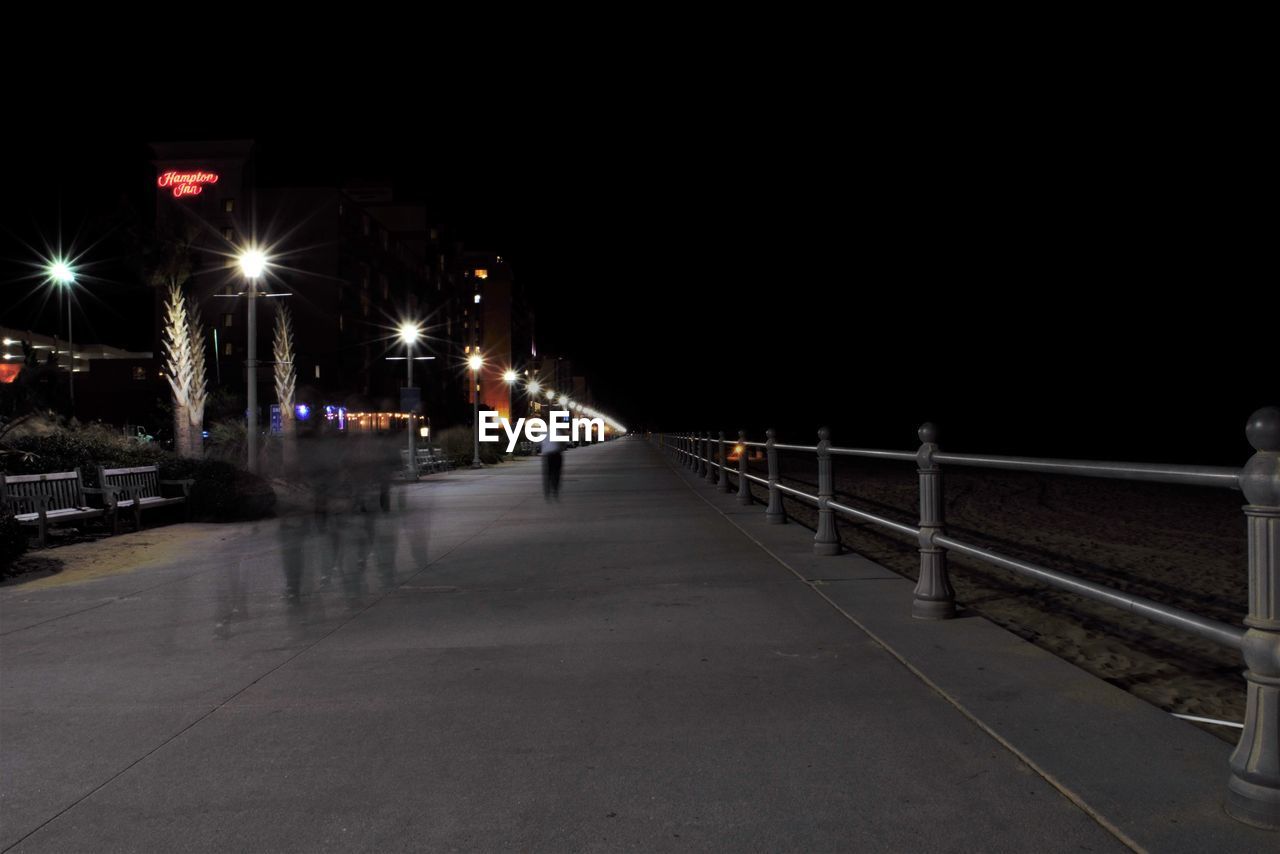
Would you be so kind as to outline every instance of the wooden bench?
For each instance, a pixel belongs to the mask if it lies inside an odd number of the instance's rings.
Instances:
[[[117,468],[98,467],[99,483],[106,491],[105,495],[110,508],[115,511],[111,515],[114,532],[118,532],[118,519],[121,511],[132,511],[135,530],[141,530],[141,515],[143,510],[186,503],[186,518],[190,519],[189,493],[194,480],[160,480],[158,465],[145,466]],[[165,496],[162,490],[164,486],[179,487],[182,494]]]
[[[432,473],[449,470],[453,467],[450,461],[441,454],[438,447],[432,446],[415,448],[419,473]],[[407,468],[408,462],[408,450],[400,450],[401,463]]]
[[[46,544],[48,526],[104,517],[111,514],[112,502],[109,490],[85,487],[78,467],[74,471],[25,475],[0,474],[0,501],[21,525],[38,526],[39,545],[43,548]],[[90,507],[86,499],[88,494],[104,495],[103,507]]]

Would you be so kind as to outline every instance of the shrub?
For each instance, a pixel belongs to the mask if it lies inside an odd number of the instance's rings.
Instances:
[[[465,467],[471,464],[474,456],[474,445],[473,432],[470,427],[456,426],[441,431],[438,437],[438,442],[442,453],[458,467]],[[503,456],[501,452],[506,446],[501,443],[487,443],[480,443],[480,456],[483,463],[490,464],[498,463]]]

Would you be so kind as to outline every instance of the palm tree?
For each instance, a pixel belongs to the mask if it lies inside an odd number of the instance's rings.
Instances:
[[[284,302],[278,302],[275,318],[273,346],[275,391],[280,408],[282,435],[283,463],[286,471],[291,471],[296,461],[296,412],[295,408],[296,374],[294,359],[294,342],[290,311]]]
[[[192,455],[191,431],[191,416],[192,392],[195,367],[191,339],[191,325],[187,310],[187,302],[179,285],[171,281],[165,306],[162,331],[165,354],[165,376],[172,391],[174,419],[174,449],[181,456],[188,457]],[[201,403],[201,421],[203,416],[203,397]]]

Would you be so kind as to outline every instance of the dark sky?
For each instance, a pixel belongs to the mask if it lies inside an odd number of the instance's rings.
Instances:
[[[120,110],[110,106],[65,134],[32,127],[12,153],[2,256],[10,263],[27,255],[23,243],[56,233],[59,203],[64,231],[84,247],[99,237],[95,225],[122,192],[146,193],[147,140],[219,137],[256,138],[263,183],[333,183],[360,177],[390,179],[402,199],[424,201],[438,219],[457,225],[471,244],[505,253],[536,301],[541,348],[568,354],[588,372],[601,405],[629,424],[673,428],[776,428],[806,443],[820,422],[829,423],[842,443],[909,448],[920,420],[937,420],[950,449],[1241,463],[1243,421],[1253,408],[1278,401],[1276,276],[1257,260],[1273,229],[1253,208],[1272,194],[1256,121],[1210,93],[1091,89],[1088,97],[1058,89],[934,99],[712,89],[549,100],[518,112],[510,101],[442,103],[409,115],[396,96],[338,111],[326,98],[275,100],[270,109]]]

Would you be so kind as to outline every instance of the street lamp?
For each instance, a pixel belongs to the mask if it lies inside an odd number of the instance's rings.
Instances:
[[[509,369],[503,373],[503,380],[506,384],[508,389],[508,407],[507,416],[509,420],[514,416],[513,407],[513,388],[518,376],[515,370]]]
[[[268,265],[268,258],[264,252],[255,248],[245,248],[237,257],[239,268],[248,281],[247,338],[246,370],[247,374],[247,469],[256,475],[259,469],[257,452],[258,436],[257,367],[256,313],[257,282],[264,274]]]
[[[66,260],[57,257],[47,266],[47,275],[59,288],[59,303],[61,308],[63,292],[67,291],[68,344],[69,356],[68,368],[69,380],[69,396],[71,415],[74,419],[74,380],[75,360],[72,325],[72,304],[70,290],[75,281],[75,271]]]
[[[407,380],[405,389],[413,389],[413,361],[418,360],[432,360],[435,356],[422,356],[414,357],[413,352],[413,346],[421,337],[421,328],[418,323],[406,321],[399,326],[398,337],[406,346]],[[407,445],[408,449],[408,471],[412,480],[418,480],[418,467],[416,461],[414,414],[411,406],[408,415]],[[396,360],[401,357],[388,357],[389,359]]]
[[[468,359],[468,364],[471,370],[472,390],[474,405],[473,436],[473,460],[470,468],[477,469],[483,466],[479,453],[479,388],[477,376],[480,369],[483,365],[483,359],[479,352],[475,352]]]

